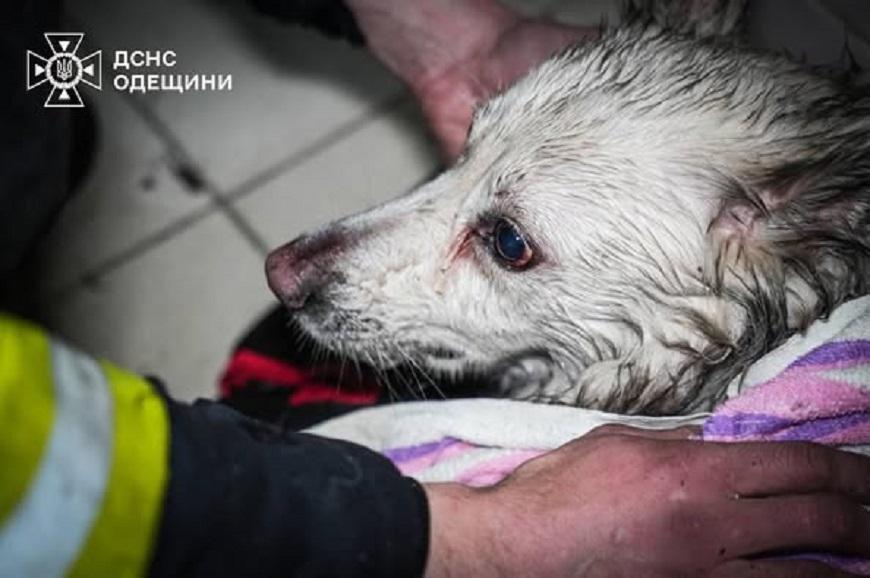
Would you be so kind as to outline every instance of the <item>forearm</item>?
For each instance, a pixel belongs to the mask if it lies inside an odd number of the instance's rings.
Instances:
[[[424,485],[428,499],[430,515],[429,551],[425,578],[458,578],[469,576],[480,578],[498,578],[534,575],[541,567],[527,568],[526,562],[536,563],[535,555],[524,556],[521,551],[524,546],[534,542],[534,530],[524,525],[522,520],[513,516],[514,508],[499,495],[497,488],[472,488],[456,483],[440,483]]]
[[[425,578],[447,578],[451,576],[478,576],[483,578],[479,568],[475,572],[473,561],[480,558],[480,553],[474,552],[478,542],[479,534],[475,534],[472,528],[467,528],[466,510],[474,490],[457,484],[430,484],[425,486],[430,508],[430,535],[428,560],[426,568]]]
[[[346,0],[366,38],[368,46],[388,68],[412,87],[423,85],[430,79],[438,76],[456,64],[467,60],[478,53],[490,50],[504,31],[517,23],[518,16],[494,0],[421,0],[412,2],[389,0]]]

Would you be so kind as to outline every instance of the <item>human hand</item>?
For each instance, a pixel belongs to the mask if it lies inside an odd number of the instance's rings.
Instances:
[[[870,556],[870,514],[860,505],[870,503],[870,459],[809,443],[756,443],[724,444],[689,440],[688,428],[659,432],[608,425],[519,467],[510,477],[490,488],[474,489],[452,484],[428,484],[432,526],[427,578],[450,576],[623,577],[641,578],[738,577],[790,578],[852,576],[817,562],[759,558],[776,552],[812,550]]]
[[[526,19],[515,16],[500,25],[497,32],[485,35],[480,45],[456,57],[454,61],[433,69],[414,79],[411,86],[447,160],[455,160],[463,150],[475,107],[507,88],[536,65],[562,49],[581,40],[595,38],[598,34],[597,28],[580,28],[538,19]]]
[[[492,0],[346,0],[363,32],[369,49],[414,92],[448,160],[454,160],[463,149],[474,107],[510,85],[535,65],[569,44],[598,36],[598,28],[566,26],[540,19],[527,19]]]

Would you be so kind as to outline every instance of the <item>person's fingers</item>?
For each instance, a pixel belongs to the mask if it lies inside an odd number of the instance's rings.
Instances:
[[[716,444],[721,460],[718,465],[723,469],[723,480],[731,491],[742,496],[757,497],[783,494],[806,493],[839,493],[866,504],[870,503],[870,458],[813,443],[795,442],[759,442],[735,444]]]
[[[722,536],[719,554],[726,558],[740,558],[777,551],[817,550],[862,556],[870,556],[870,513],[858,503],[836,494],[812,494],[749,499],[738,499],[718,517],[717,535]]]
[[[817,561],[799,560],[732,560],[717,567],[708,574],[708,578],[851,578],[859,576]]]
[[[701,431],[700,426],[688,425],[670,429],[652,429],[635,427],[622,424],[607,424],[593,429],[584,436],[586,438],[610,435],[624,435],[651,439],[668,440],[685,440],[695,438]]]

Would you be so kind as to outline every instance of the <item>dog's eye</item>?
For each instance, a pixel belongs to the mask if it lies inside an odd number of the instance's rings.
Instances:
[[[533,253],[531,248],[515,225],[505,219],[501,219],[496,224],[493,230],[492,236],[493,248],[497,257],[506,264],[514,268],[522,268],[529,264],[532,258]]]

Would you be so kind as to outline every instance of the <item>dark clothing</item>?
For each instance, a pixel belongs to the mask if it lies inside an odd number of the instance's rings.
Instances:
[[[71,112],[63,109],[47,110],[43,108],[44,95],[27,93],[25,58],[28,48],[41,53],[47,50],[43,32],[60,29],[60,0],[20,0],[5,3],[0,8],[0,67],[5,83],[0,100],[0,125],[3,129],[0,139],[0,304],[6,308],[24,309],[23,301],[29,301],[27,282],[23,279],[24,266],[40,236],[45,233],[68,195]]]
[[[422,487],[414,480],[402,476],[388,460],[377,453],[351,443],[287,431],[250,419],[218,403],[201,401],[191,405],[169,402],[172,435],[169,485],[151,573],[155,578],[171,576],[221,578],[289,576],[346,577],[411,577],[423,574],[428,548],[428,502]]]

